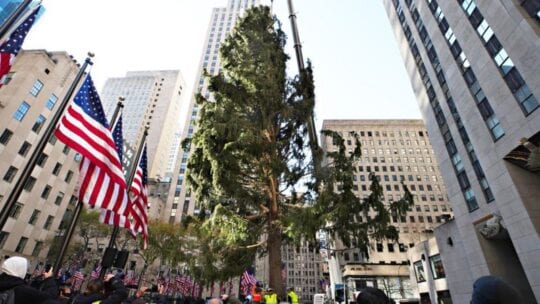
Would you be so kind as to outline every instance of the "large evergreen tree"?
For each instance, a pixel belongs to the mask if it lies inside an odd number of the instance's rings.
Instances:
[[[281,277],[281,246],[284,241],[297,243],[301,240],[313,240],[317,229],[324,229],[341,239],[346,245],[366,249],[368,238],[397,239],[397,231],[390,223],[391,213],[403,214],[412,202],[408,190],[403,199],[390,205],[383,204],[381,188],[375,176],[372,177],[371,195],[366,199],[359,199],[353,192],[354,161],[360,154],[360,143],[356,135],[356,149],[351,155],[347,152],[340,133],[323,130],[323,135],[332,137],[337,150],[324,156],[324,166],[320,163],[323,158],[318,152],[309,153],[306,125],[314,106],[313,82],[310,65],[300,77],[288,78],[286,72],[287,56],[284,51],[286,37],[279,27],[279,22],[272,18],[269,7],[257,7],[247,11],[220,48],[221,72],[215,76],[207,75],[209,89],[212,94],[209,99],[199,94],[196,99],[201,108],[196,130],[192,139],[184,142],[184,148],[193,150],[188,164],[187,180],[203,210],[202,215],[211,215],[205,220],[204,229],[214,245],[211,249],[221,253],[213,255],[222,259],[210,262],[212,266],[239,271],[253,261],[237,259],[262,247],[269,258],[270,272],[269,285],[283,295],[285,287]],[[356,216],[361,213],[374,214],[368,221],[358,222]],[[233,262],[235,267],[226,266]]]

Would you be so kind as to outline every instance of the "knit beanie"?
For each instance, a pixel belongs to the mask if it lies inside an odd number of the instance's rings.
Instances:
[[[522,303],[521,297],[518,291],[512,286],[498,277],[494,276],[484,276],[476,280],[473,285],[473,292],[470,304],[493,304],[516,303],[514,304]]]
[[[24,279],[27,272],[28,262],[26,258],[22,257],[10,257],[3,262],[0,270],[4,273],[6,274]]]

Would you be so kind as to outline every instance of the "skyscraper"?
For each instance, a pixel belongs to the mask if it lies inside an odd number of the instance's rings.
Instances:
[[[207,89],[207,82],[202,74],[204,70],[213,75],[219,73],[219,49],[220,45],[235,25],[236,21],[243,13],[247,8],[259,4],[259,0],[229,0],[226,7],[221,7],[213,8],[205,41],[194,88],[194,92],[199,92],[206,97],[211,97]],[[178,153],[177,161],[167,201],[166,213],[162,219],[171,222],[180,222],[182,218],[189,214],[193,214],[196,210],[196,205],[194,200],[188,192],[185,182],[185,173],[190,151],[185,151],[181,148]],[[191,138],[195,129],[195,124],[199,109],[195,102],[194,96],[190,102],[184,130],[181,138]]]
[[[357,160],[353,189],[359,198],[367,197],[370,193],[370,174],[375,174],[383,188],[385,205],[400,199],[404,192],[403,185],[406,185],[413,195],[415,205],[405,216],[399,217],[395,215],[391,218],[391,224],[396,226],[399,232],[399,242],[370,240],[368,252],[364,252],[357,248],[347,248],[338,240],[333,240],[334,245],[330,250],[331,258],[337,258],[343,283],[347,285],[348,298],[354,300],[353,292],[369,286],[374,286],[382,290],[395,300],[411,298],[413,294],[409,284],[409,267],[407,251],[417,243],[427,239],[432,233],[434,228],[444,222],[444,217],[450,217],[452,213],[436,159],[425,126],[421,120],[323,120],[323,129],[339,132],[344,138],[347,149],[351,152],[355,149],[355,141],[349,132],[356,132],[359,136],[362,152],[361,158]],[[324,152],[336,151],[331,138],[322,138],[321,142]],[[366,221],[366,215],[358,214],[359,221]],[[369,213],[368,217],[374,217],[375,213]],[[338,277],[331,280],[339,281]]]
[[[538,156],[540,143],[540,53],[538,47],[540,27],[537,1],[467,0],[438,1],[433,0],[385,0],[384,5],[398,41],[407,70],[435,150],[454,210],[455,220],[441,226],[434,231],[454,303],[467,303],[470,299],[474,280],[485,275],[497,275],[514,285],[524,297],[524,302],[531,303],[540,300],[540,217],[538,201],[540,194],[540,181]]]
[[[110,116],[114,109],[120,96],[125,97],[123,114],[124,134],[127,143],[136,150],[145,127],[149,126],[149,132],[147,137],[148,155],[148,174],[150,178],[158,177],[163,178],[173,173],[168,165],[171,151],[177,152],[177,142],[175,142],[175,133],[179,132],[180,113],[183,89],[185,85],[182,75],[179,70],[165,70],[163,71],[142,71],[128,72],[125,77],[111,78],[107,79],[101,94],[105,110]]]
[[[8,197],[22,170],[32,154],[35,147],[51,119],[58,109],[60,103],[78,72],[77,63],[66,52],[48,52],[44,50],[25,50],[20,52],[8,76],[9,80],[0,90],[0,114],[3,118],[0,122],[0,170],[2,174],[0,182],[0,201],[2,208],[5,203],[4,197]],[[71,217],[71,211],[77,203],[77,193],[75,189],[78,178],[78,163],[75,159],[75,152],[52,136],[40,155],[37,164],[25,185],[23,191],[14,207],[9,212],[10,217],[0,233],[0,246],[2,255],[19,255],[27,257],[33,262],[45,261],[48,247],[56,236],[62,236],[67,222]]]

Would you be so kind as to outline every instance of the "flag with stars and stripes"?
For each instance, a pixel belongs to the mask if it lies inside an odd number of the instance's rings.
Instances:
[[[10,70],[15,58],[19,52],[21,48],[25,38],[28,32],[33,25],[41,6],[37,6],[34,10],[9,36],[0,46],[0,87],[4,86],[6,79],[6,77]]]
[[[82,155],[79,178],[80,187],[79,194],[80,201],[93,207],[110,210],[119,215],[129,215],[130,211],[129,197],[120,159],[99,97],[90,75],[88,75],[74,98],[63,115],[55,131],[56,137],[70,147]]]
[[[146,249],[148,241],[148,223],[147,208],[148,204],[147,185],[147,148],[145,144],[139,163],[138,164],[136,173],[132,184],[130,190],[133,195],[131,209],[131,213],[133,220],[133,232],[142,234],[144,242],[143,245],[143,249]]]
[[[256,286],[257,280],[254,274],[254,270],[251,266],[250,268],[244,271],[241,277],[240,284],[241,288],[241,292],[243,295],[247,295],[251,292],[250,291],[253,286]]]
[[[102,223],[123,228],[130,230],[132,229],[131,223],[128,217],[124,215],[115,213],[114,211],[106,209],[101,209],[99,220]],[[123,132],[122,125],[123,127],[122,119],[122,115],[120,115],[115,125],[112,133],[116,148],[116,149],[120,162],[122,162],[123,156],[123,150],[122,152],[123,144]]]

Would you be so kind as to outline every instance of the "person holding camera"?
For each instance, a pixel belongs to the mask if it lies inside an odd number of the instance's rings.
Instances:
[[[123,283],[121,278],[112,274],[107,274],[104,281],[100,279],[91,280],[86,287],[86,291],[75,298],[73,304],[92,304],[96,303],[103,304],[119,304],[128,297],[128,292]]]

